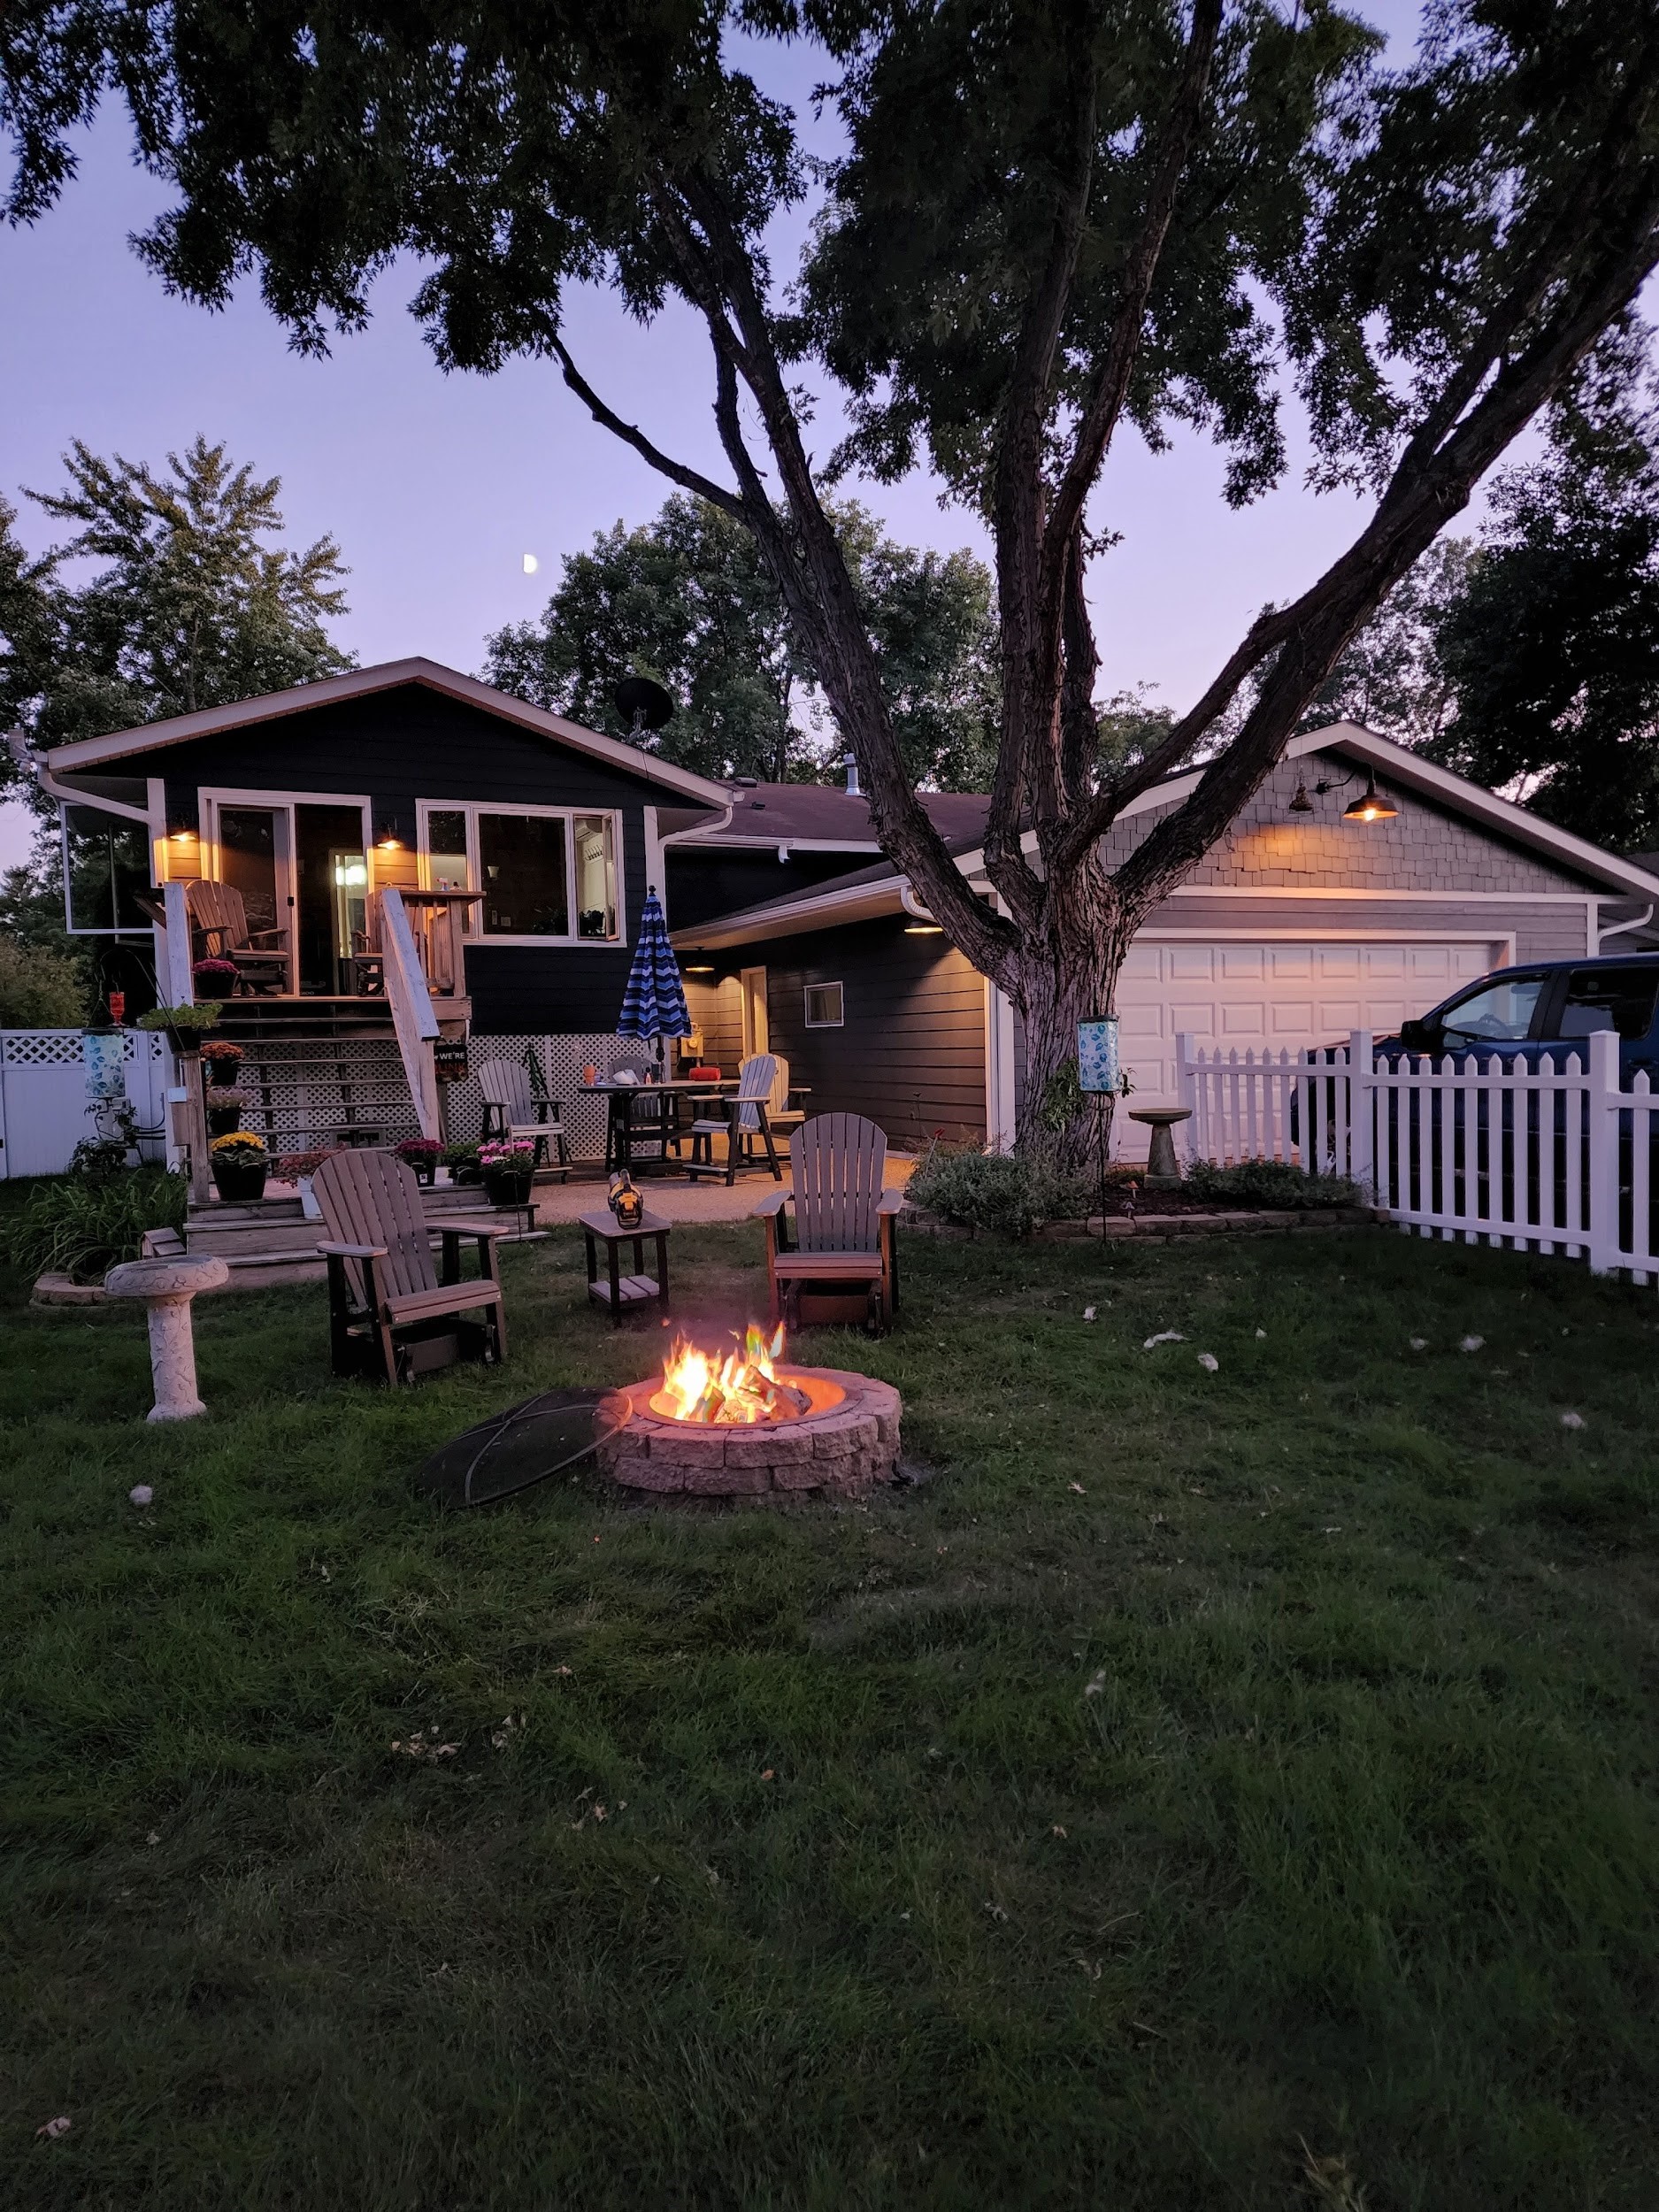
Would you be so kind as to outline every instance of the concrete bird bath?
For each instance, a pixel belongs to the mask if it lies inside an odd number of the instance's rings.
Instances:
[[[147,1418],[155,1422],[191,1417],[206,1412],[205,1405],[198,1395],[190,1305],[196,1294],[221,1287],[229,1279],[229,1268],[221,1257],[179,1256],[134,1261],[116,1267],[104,1277],[104,1292],[112,1298],[142,1299],[146,1304],[155,1401]]]

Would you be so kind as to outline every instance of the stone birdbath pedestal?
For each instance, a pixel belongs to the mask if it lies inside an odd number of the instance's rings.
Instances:
[[[1172,1126],[1191,1118],[1192,1109],[1181,1107],[1130,1109],[1129,1118],[1149,1127],[1152,1132],[1145,1181],[1151,1186],[1178,1184],[1182,1179],[1173,1147]]]
[[[142,1299],[146,1303],[155,1402],[147,1417],[151,1422],[188,1418],[207,1410],[198,1394],[190,1307],[196,1294],[220,1287],[228,1280],[229,1268],[221,1257],[180,1256],[137,1260],[116,1267],[104,1278],[104,1290],[110,1297]]]

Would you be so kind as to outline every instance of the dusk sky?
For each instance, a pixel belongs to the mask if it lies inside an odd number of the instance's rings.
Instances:
[[[419,653],[467,671],[479,668],[488,631],[540,611],[566,556],[616,520],[647,521],[671,488],[588,419],[549,365],[517,362],[492,379],[440,373],[406,308],[414,270],[396,269],[377,288],[372,326],[319,363],[294,355],[251,285],[220,315],[169,298],[126,244],[166,203],[166,189],[133,166],[125,111],[111,104],[83,144],[81,174],[35,228],[0,234],[0,486],[19,507],[25,543],[43,549],[55,529],[19,491],[62,487],[61,454],[76,435],[96,450],[157,463],[201,432],[283,484],[281,503],[293,544],[332,532],[349,568],[349,611],[334,635],[365,664]],[[1353,533],[1362,511],[1350,496],[1313,496],[1294,458],[1281,488],[1240,514],[1220,501],[1221,464],[1196,438],[1153,457],[1131,433],[1120,439],[1094,505],[1094,523],[1121,530],[1124,541],[1096,565],[1092,590],[1107,691],[1144,682],[1172,707],[1188,704],[1262,603],[1302,589]],[[580,360],[617,410],[713,474],[722,470],[710,416],[706,346],[685,313],[642,334],[599,295],[573,298],[566,321]],[[920,477],[895,488],[853,487],[904,541],[988,551],[981,526]],[[24,826],[15,810],[1,810],[0,865],[20,856]],[[1371,19],[1395,31],[1416,22],[1409,0],[1372,1]],[[803,99],[817,71],[802,65],[792,83],[766,70],[773,88]],[[823,449],[835,435],[832,409],[818,424]]]

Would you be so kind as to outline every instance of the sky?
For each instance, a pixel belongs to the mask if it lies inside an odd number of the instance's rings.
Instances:
[[[167,204],[167,189],[134,165],[125,113],[110,106],[80,142],[80,173],[54,209],[31,229],[0,231],[0,488],[19,510],[19,533],[33,550],[51,543],[55,526],[19,493],[63,487],[62,453],[77,436],[96,452],[157,464],[200,433],[282,483],[280,503],[291,543],[333,534],[347,566],[349,611],[333,634],[365,664],[416,654],[476,672],[489,631],[538,614],[557,580],[560,561],[620,518],[631,526],[649,520],[672,488],[589,419],[549,364],[513,362],[491,378],[440,373],[406,308],[416,272],[395,267],[376,287],[370,325],[319,362],[294,354],[250,282],[217,314],[172,297],[139,264],[127,242]],[[1220,460],[1191,434],[1156,457],[1131,433],[1110,458],[1093,517],[1123,534],[1092,581],[1104,693],[1143,683],[1178,710],[1192,702],[1263,603],[1304,588],[1356,530],[1363,511],[1348,494],[1317,496],[1302,487],[1292,410],[1293,463],[1279,488],[1240,513],[1222,503]],[[706,343],[683,310],[644,333],[601,294],[573,296],[565,325],[579,361],[617,411],[710,474],[723,472],[710,414]],[[851,486],[907,543],[989,552],[985,529],[921,474],[897,487]],[[1414,0],[1369,0],[1369,18],[1396,35],[1415,25]],[[23,856],[27,818],[0,807],[0,867]],[[772,88],[803,101],[815,71],[804,67]],[[826,450],[834,431],[827,414],[814,429]]]

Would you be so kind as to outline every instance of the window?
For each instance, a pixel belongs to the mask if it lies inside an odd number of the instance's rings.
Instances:
[[[804,1025],[807,1029],[844,1026],[842,983],[837,982],[806,986],[804,993]]]
[[[616,815],[537,807],[515,810],[422,803],[419,809],[423,882],[430,889],[474,890],[483,895],[465,925],[470,933],[485,938],[617,943],[623,934]]]
[[[1545,982],[1543,976],[1523,976],[1486,985],[1442,1010],[1437,1018],[1444,1042],[1454,1047],[1498,1041],[1520,1041],[1527,1039]]]
[[[565,822],[556,817],[480,812],[478,818],[482,933],[487,936],[566,936],[570,934]]]
[[[1562,1037],[1584,1037],[1600,1031],[1614,1029],[1622,1040],[1634,1041],[1646,1038],[1653,1025],[1655,999],[1659,995],[1659,966],[1646,966],[1625,969],[1576,972],[1570,978],[1559,1028]]]
[[[148,930],[151,918],[134,901],[150,886],[151,867],[149,830],[145,825],[85,806],[67,805],[62,808],[65,921],[72,934],[103,934]]]

